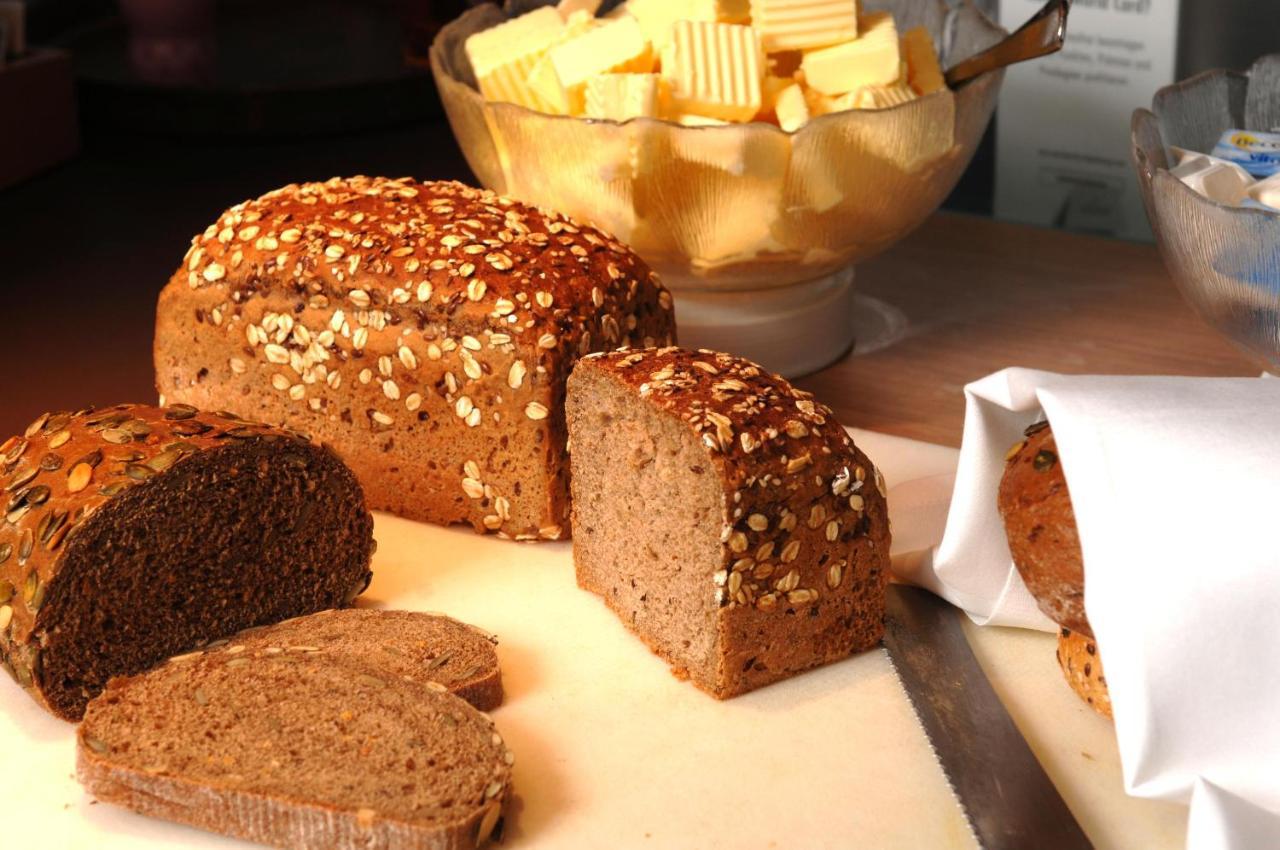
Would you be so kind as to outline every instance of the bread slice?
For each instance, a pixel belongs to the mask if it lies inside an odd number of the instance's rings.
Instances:
[[[580,361],[569,379],[566,409],[571,443],[574,560],[579,585],[601,595],[630,628],[681,675],[723,699],[874,646],[882,635],[889,552],[887,514],[880,475],[827,409],[780,378],[747,361],[714,352],[667,348],[589,356]]]
[[[490,719],[436,683],[407,680],[349,658],[338,662],[322,653],[289,652],[253,654],[228,650],[180,658],[142,675],[114,680],[88,707],[77,737],[77,777],[96,798],[145,814],[260,843],[289,848],[470,848],[484,843],[494,831],[509,793],[512,757]]]
[[[391,676],[438,683],[480,710],[488,711],[500,706],[503,696],[501,673],[494,648],[498,638],[475,627],[442,615],[409,611],[368,609],[339,609],[315,613],[270,626],[249,629],[209,647],[209,652],[249,656],[300,653],[317,660],[353,661]]]
[[[39,702],[61,718],[79,720],[86,704],[114,676],[140,672],[173,655],[248,627],[348,604],[369,585],[373,522],[357,479],[333,451],[296,433],[251,422],[226,412],[203,412],[181,404],[163,408],[124,404],[100,410],[45,413],[22,433],[0,444],[0,489],[4,494],[4,522],[0,524],[0,664]]]

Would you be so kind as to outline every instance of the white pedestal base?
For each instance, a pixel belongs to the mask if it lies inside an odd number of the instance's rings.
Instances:
[[[818,370],[843,356],[854,342],[854,268],[850,267],[826,277],[779,289],[741,292],[681,291],[674,293],[676,318],[680,345],[690,348],[708,348],[745,357],[787,377],[794,377]]]

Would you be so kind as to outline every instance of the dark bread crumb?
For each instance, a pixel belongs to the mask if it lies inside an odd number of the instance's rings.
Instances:
[[[167,408],[121,405],[103,410],[45,414],[0,451],[0,471],[9,490],[8,520],[0,529],[0,661],[33,696],[61,718],[75,720],[111,676],[141,671],[169,656],[241,629],[348,603],[369,584],[373,525],[357,480],[333,452],[297,434],[252,423],[228,413],[201,413],[180,404]]]

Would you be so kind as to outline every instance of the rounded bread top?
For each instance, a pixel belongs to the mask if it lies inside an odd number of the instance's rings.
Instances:
[[[614,374],[646,401],[683,418],[712,453],[723,460],[729,484],[737,489],[765,483],[783,490],[811,490],[813,485],[830,487],[837,497],[860,488],[861,479],[854,481],[855,472],[847,466],[854,452],[854,442],[826,405],[751,361],[714,351],[667,347],[586,355],[585,360]]]
[[[635,325],[638,311],[671,313],[671,297],[648,267],[626,246],[597,229],[514,200],[455,182],[418,182],[411,179],[356,176],[317,183],[291,184],[230,208],[196,238],[170,283],[198,290],[214,287],[231,292],[236,301],[282,288],[301,296],[313,306],[385,311],[391,321],[441,322],[463,327],[499,327],[519,333],[537,329],[530,341],[545,347],[589,331],[580,326],[589,316],[601,342],[621,345]]]

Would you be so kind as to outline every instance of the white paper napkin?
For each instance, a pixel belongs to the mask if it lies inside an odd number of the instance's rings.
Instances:
[[[903,576],[933,589],[983,623],[1054,629],[1038,610],[1012,565],[995,499],[1006,452],[1028,424],[1048,415],[1072,498],[1084,556],[1087,610],[1105,666],[1128,793],[1191,803],[1188,848],[1280,848],[1280,380],[1069,376],[1010,368],[969,385],[963,443],[943,538],[936,548],[895,565]],[[937,509],[940,481],[907,482],[890,493],[896,503]]]

